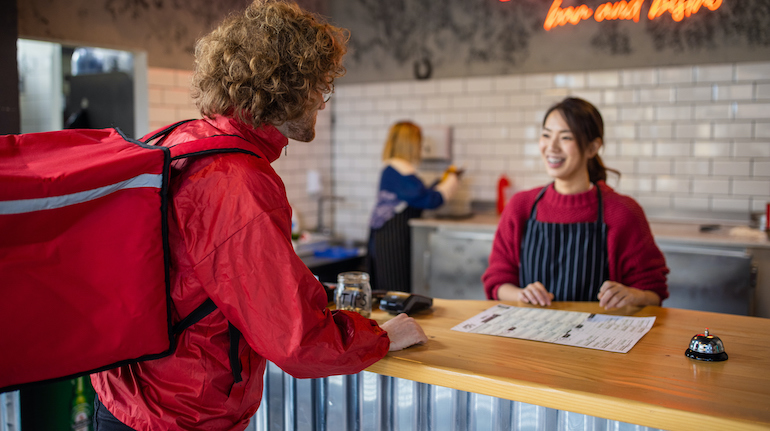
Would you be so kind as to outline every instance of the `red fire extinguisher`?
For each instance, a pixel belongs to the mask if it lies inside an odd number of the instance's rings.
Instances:
[[[511,184],[509,180],[505,174],[502,174],[498,181],[497,194],[497,213],[501,214],[503,210],[509,196],[509,191]]]

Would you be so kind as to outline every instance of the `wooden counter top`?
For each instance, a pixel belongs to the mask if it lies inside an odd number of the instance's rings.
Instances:
[[[767,337],[770,332],[770,319],[656,307],[651,307],[605,311],[595,303],[556,303],[550,308],[601,313],[657,317],[654,326],[628,353],[624,354],[517,339],[452,331],[452,327],[494,305],[494,301],[445,300],[434,299],[433,313],[415,316],[429,337],[428,344],[390,353],[367,370],[375,373],[593,416],[668,430],[739,429],[770,429],[770,347]],[[723,362],[706,362],[689,359],[684,354],[693,335],[704,332],[705,327],[722,340],[730,359]],[[381,311],[375,311],[371,317],[381,323],[393,317]],[[524,308],[528,305],[507,302]]]

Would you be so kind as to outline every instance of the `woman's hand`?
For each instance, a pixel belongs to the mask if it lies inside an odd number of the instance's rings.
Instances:
[[[659,296],[653,292],[630,287],[614,281],[605,281],[602,285],[598,294],[598,298],[601,306],[606,309],[617,308],[629,306],[660,305],[661,301]]]
[[[379,326],[387,332],[390,340],[390,346],[389,351],[394,351],[401,350],[416,344],[423,344],[428,341],[427,337],[419,324],[411,317],[402,313]]]
[[[435,190],[440,192],[445,202],[449,201],[453,196],[456,192],[459,187],[459,176],[455,173],[449,173],[436,185]]]
[[[454,165],[450,165],[444,172],[440,181],[444,181],[448,178],[450,174],[454,174],[459,178],[464,173],[465,169],[463,168],[458,168]]]
[[[551,303],[554,297],[553,293],[548,292],[545,287],[541,282],[535,282],[530,284],[529,284],[519,292],[519,301],[526,303],[543,306],[551,305]]]
[[[501,300],[516,301],[543,306],[549,306],[553,300],[554,295],[546,290],[545,286],[540,282],[535,282],[528,285],[524,288],[520,288],[509,283],[504,284],[499,287],[497,293],[497,297]]]

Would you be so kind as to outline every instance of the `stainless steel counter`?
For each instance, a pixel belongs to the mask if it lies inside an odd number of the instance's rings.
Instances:
[[[652,221],[650,225],[654,238],[665,255],[671,272],[669,276],[669,290],[672,296],[663,304],[672,307],[770,317],[770,242],[765,234],[749,227],[726,223],[702,232],[700,224],[665,221]],[[412,291],[418,293],[446,299],[485,299],[480,279],[488,263],[488,257],[499,219],[495,213],[480,213],[466,218],[427,218],[411,220],[412,234]]]
[[[651,221],[650,226],[656,241],[673,241],[690,244],[701,245],[723,245],[738,247],[770,249],[770,241],[767,237],[760,234],[756,230],[752,231],[747,228],[739,230],[737,225],[720,225],[717,229],[704,232],[700,231],[700,224],[658,221]],[[446,229],[495,232],[500,217],[495,214],[475,214],[471,217],[458,219],[444,218],[426,218],[410,220],[410,225],[418,227],[430,227]]]

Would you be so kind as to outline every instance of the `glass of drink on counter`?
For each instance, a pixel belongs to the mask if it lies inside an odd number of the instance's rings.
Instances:
[[[369,318],[371,314],[372,304],[372,293],[369,278],[369,274],[365,272],[353,271],[338,274],[338,280],[335,292],[335,298],[336,308],[342,310],[348,310],[357,312],[363,316]]]

